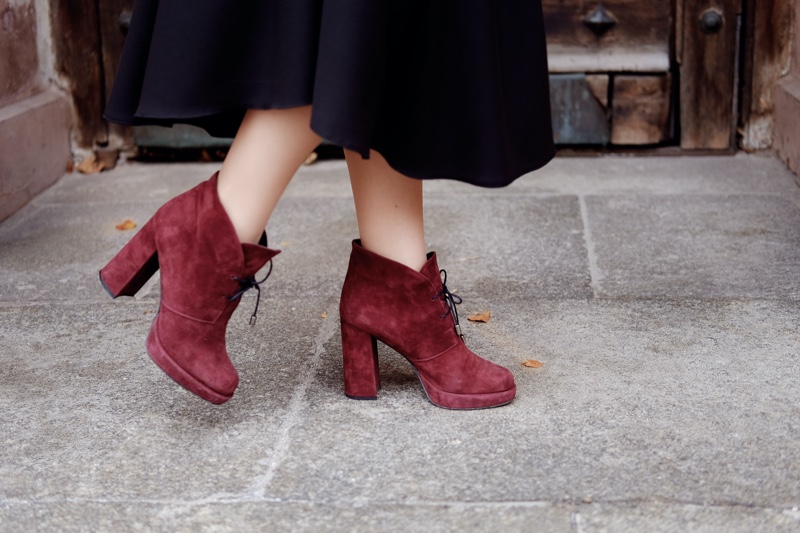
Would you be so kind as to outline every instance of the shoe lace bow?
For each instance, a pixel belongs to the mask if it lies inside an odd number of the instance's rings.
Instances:
[[[462,303],[463,301],[461,297],[451,292],[446,285],[447,277],[447,272],[442,268],[439,273],[442,280],[442,290],[437,293],[431,300],[441,299],[444,300],[446,307],[446,312],[439,317],[443,319],[449,315],[452,315],[454,320],[456,333],[464,340],[464,336],[462,332],[456,306]]]

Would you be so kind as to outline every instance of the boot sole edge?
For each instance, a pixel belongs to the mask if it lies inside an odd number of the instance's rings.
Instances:
[[[426,385],[416,368],[414,368],[424,392],[430,403],[438,407],[450,410],[478,410],[494,408],[510,404],[516,398],[516,386],[506,390],[502,391],[487,393],[461,394],[447,392]],[[447,405],[444,403],[451,403],[447,400],[455,401],[452,403],[458,403],[462,402],[468,405],[460,406]],[[435,393],[437,400],[432,398],[429,388]],[[470,405],[470,400],[477,400],[476,405]]]

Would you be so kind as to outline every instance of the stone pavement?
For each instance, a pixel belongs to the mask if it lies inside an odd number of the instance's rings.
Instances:
[[[463,301],[461,315],[492,310],[490,323],[465,325],[468,343],[476,351],[512,369],[518,384],[518,398],[509,406],[484,411],[448,411],[429,405],[409,364],[388,349],[381,352],[383,386],[378,401],[352,401],[343,396],[337,301],[356,227],[344,163],[326,161],[300,170],[269,226],[271,244],[281,248],[255,327],[246,324],[256,296],[248,292],[229,325],[228,346],[241,377],[241,386],[229,404],[213,407],[175,385],[147,358],[143,343],[159,301],[156,278],[135,298],[109,299],[97,280],[97,271],[132,235],[114,228],[126,217],[143,224],[161,203],[212,174],[214,166],[130,164],[97,176],[67,175],[0,228],[0,531],[332,531],[735,532],[800,530],[800,189],[782,165],[768,155],[707,158],[564,158],[502,190],[484,190],[452,182],[426,183],[428,238]],[[541,369],[519,366],[528,358],[542,361]]]

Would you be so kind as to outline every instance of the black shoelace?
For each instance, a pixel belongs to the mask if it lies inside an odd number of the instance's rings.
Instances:
[[[455,324],[455,330],[463,342],[464,338],[460,324],[456,306],[462,303],[462,298],[454,294],[446,286],[447,274],[445,270],[441,268],[440,275],[442,279],[442,290],[433,297],[432,300],[440,299],[440,298],[444,300],[447,308],[444,314],[439,317],[443,319],[450,314],[453,316]]]
[[[261,293],[260,285],[265,282],[272,272],[273,264],[271,258],[269,261],[269,268],[265,276],[260,280],[256,280],[255,276],[242,279],[237,276],[232,276],[232,278],[239,283],[240,290],[228,298],[229,301],[233,301],[239,298],[250,289],[256,289],[257,293],[257,298],[255,308],[250,318],[249,322],[251,326],[255,324],[257,319],[257,314],[260,301]]]

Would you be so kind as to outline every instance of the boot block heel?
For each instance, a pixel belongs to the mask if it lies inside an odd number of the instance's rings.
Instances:
[[[377,400],[377,392],[380,387],[380,380],[378,364],[377,343],[375,337],[343,321],[341,323],[345,394],[348,398],[363,400]]]
[[[134,296],[159,268],[158,258],[155,240],[155,224],[151,221],[144,225],[139,231],[105,267],[99,273],[101,284],[114,299],[120,296]]]

